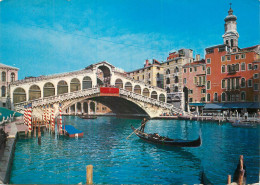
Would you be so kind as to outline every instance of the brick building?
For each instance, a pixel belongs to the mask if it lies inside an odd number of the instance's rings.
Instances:
[[[8,99],[9,89],[8,87],[10,83],[15,81],[18,80],[18,68],[13,67],[3,64],[0,63],[0,76],[1,74],[0,81],[1,92],[0,97],[0,107],[5,107],[10,108],[8,104]]]
[[[200,55],[196,55],[195,61],[191,63],[185,64],[182,71],[183,75],[183,81],[184,89],[188,88],[187,89],[187,90],[183,92],[187,92],[185,100],[185,103],[189,105],[189,109],[192,111],[201,112],[203,107],[205,104],[205,97],[206,91],[205,87],[206,81],[206,66],[205,61],[204,59],[200,59]]]
[[[240,49],[238,46],[238,41],[239,35],[237,31],[236,21],[237,19],[235,15],[233,15],[233,10],[230,8],[228,15],[225,19],[225,32],[223,38],[224,44],[206,48],[206,54],[205,58],[206,64],[206,100],[208,103],[213,103],[217,104],[224,109],[235,109],[248,111],[244,109],[255,109],[259,108],[259,79],[260,45]],[[208,104],[204,108],[213,108],[212,105]]]

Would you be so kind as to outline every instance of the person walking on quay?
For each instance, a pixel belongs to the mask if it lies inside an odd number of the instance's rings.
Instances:
[[[144,130],[145,126],[148,121],[148,119],[144,118],[142,122],[141,121],[141,126],[140,131],[143,132],[144,132]]]

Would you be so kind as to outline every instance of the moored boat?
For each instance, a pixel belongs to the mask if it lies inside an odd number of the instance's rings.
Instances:
[[[69,137],[83,137],[83,132],[79,130],[78,130],[71,125],[64,125],[63,128],[65,132],[65,135]]]
[[[171,146],[180,147],[197,147],[201,146],[202,141],[200,135],[199,138],[195,140],[191,140],[175,139],[171,139],[167,137],[161,136],[155,133],[153,134],[149,134],[139,131],[141,130],[135,129],[131,124],[131,127],[135,134],[140,138],[145,141],[156,144]]]
[[[256,128],[256,124],[252,124],[254,123],[248,121],[244,121],[236,120],[236,121],[231,123],[231,124],[233,127],[237,127],[252,128]]]
[[[88,115],[80,115],[77,117],[80,117],[82,119],[96,119],[97,117],[98,116]]]

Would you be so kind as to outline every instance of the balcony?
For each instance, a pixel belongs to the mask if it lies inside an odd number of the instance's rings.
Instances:
[[[236,71],[234,70],[230,70],[229,69],[228,74],[233,75],[231,74],[236,74]]]
[[[205,85],[205,84],[197,82],[196,85],[198,87],[204,87]]]

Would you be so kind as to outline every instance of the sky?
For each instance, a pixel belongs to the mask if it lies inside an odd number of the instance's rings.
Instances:
[[[227,16],[231,1],[234,13],[237,17],[237,24],[239,37],[239,47],[243,48],[259,44],[259,14],[260,0],[254,0],[133,0],[0,0],[0,63],[19,68],[19,79],[29,76],[37,76],[68,72],[82,69],[89,65],[103,61],[107,61],[113,65],[126,71],[131,71],[142,67],[146,59],[156,59],[160,61],[165,61],[169,53],[184,48],[192,49],[194,55],[199,54],[204,58],[205,48],[223,43],[222,35],[224,34],[224,18]]]

